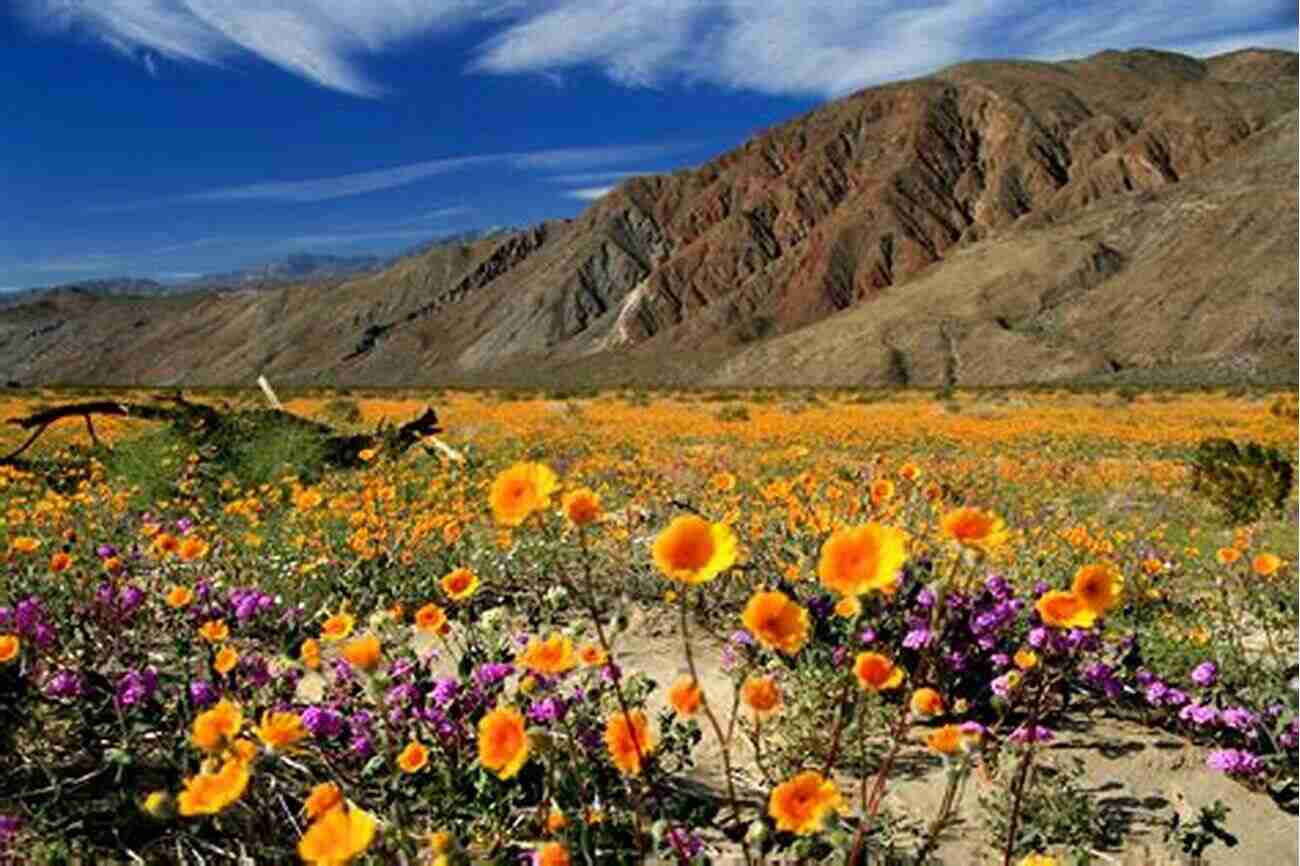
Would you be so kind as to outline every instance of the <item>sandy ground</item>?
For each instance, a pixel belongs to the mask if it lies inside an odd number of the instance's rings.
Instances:
[[[1211,865],[1285,866],[1299,862],[1297,817],[1279,808],[1267,795],[1253,793],[1218,772],[1205,768],[1206,750],[1169,735],[1115,718],[1073,719],[1044,752],[1046,760],[1067,764],[1074,755],[1084,761],[1085,782],[1099,800],[1121,811],[1128,827],[1125,849],[1099,852],[1095,862],[1142,866],[1168,866],[1185,862],[1167,851],[1162,841],[1163,828],[1181,797],[1196,807],[1221,800],[1231,809],[1224,825],[1239,841],[1234,849],[1216,845],[1208,853],[1204,862]],[[679,640],[663,628],[636,621],[614,648],[623,669],[643,671],[665,686],[686,670]],[[892,811],[922,819],[936,813],[945,787],[942,766],[918,748],[909,756],[908,767],[916,769],[906,778],[891,780],[885,802]],[[975,773],[964,797],[957,832],[939,848],[939,858],[948,865],[997,863],[983,841],[977,809],[978,794],[992,788]],[[721,671],[719,650],[703,639],[695,653],[702,684],[711,705],[725,713],[732,705],[731,683]],[[708,725],[704,723],[705,737],[697,749],[698,780],[719,792],[723,786],[720,751]],[[738,737],[733,759],[742,788],[756,789],[759,777],[748,744]],[[719,851],[718,863],[733,861],[734,852]],[[841,780],[842,790],[857,790],[854,780]],[[651,699],[663,702],[662,687]]]

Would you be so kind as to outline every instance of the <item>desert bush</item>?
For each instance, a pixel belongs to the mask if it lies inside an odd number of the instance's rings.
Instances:
[[[1266,447],[1254,442],[1239,444],[1228,439],[1212,438],[1201,442],[1191,460],[1191,487],[1209,502],[1220,509],[1231,524],[1238,525],[1254,522],[1267,510],[1282,510],[1294,484],[1294,464],[1276,448]]]

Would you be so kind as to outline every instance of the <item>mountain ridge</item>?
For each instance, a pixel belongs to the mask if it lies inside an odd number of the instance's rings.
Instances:
[[[1246,50],[1203,60],[1141,49],[1060,62],[984,61],[959,64],[923,78],[864,89],[767,130],[699,167],[626,180],[577,217],[416,255],[317,292],[300,285],[193,299],[143,312],[118,299],[54,298],[45,309],[9,310],[0,315],[0,367],[22,381],[126,381],[159,384],[248,382],[263,372],[279,382],[307,384],[525,383],[621,381],[752,384],[889,383],[898,379],[897,352],[910,358],[906,384],[984,384],[1102,376],[1140,369],[1190,370],[1212,355],[1251,354],[1256,374],[1294,378],[1296,349],[1294,175],[1297,56],[1290,52]],[[1186,334],[1147,319],[1192,316],[1213,289],[1227,315],[1255,319],[1262,305],[1278,315],[1235,342],[1210,339],[1194,317]],[[840,346],[842,371],[801,369],[788,352],[769,359],[756,347],[786,345],[814,335]],[[1130,309],[1131,331],[1159,341],[1145,346],[1079,307],[1116,292],[1165,303]],[[1019,269],[976,268],[970,251],[1000,249]],[[976,314],[982,302],[1037,325],[1003,328]],[[76,357],[89,341],[112,355],[115,366],[87,364]],[[1238,252],[1250,273],[1226,273],[1209,254]],[[887,313],[893,323],[887,334],[844,323]],[[1221,211],[1239,227],[1225,236],[1196,209]],[[971,341],[969,330],[987,327],[1014,335]],[[1038,242],[1055,231],[1072,239],[1058,250]],[[857,344],[825,335],[840,326],[860,335]],[[1030,312],[1045,296],[1059,323]],[[962,290],[962,267],[981,275],[978,287]],[[1235,280],[1252,287],[1248,295],[1226,293],[1221,286]],[[939,299],[963,315],[934,316]],[[1181,244],[1194,236],[1219,245],[1206,249]],[[1278,146],[1251,141],[1269,129]],[[1136,285],[1135,273],[1164,284]],[[135,354],[117,349],[126,334]],[[1217,275],[1208,288],[1197,272]]]

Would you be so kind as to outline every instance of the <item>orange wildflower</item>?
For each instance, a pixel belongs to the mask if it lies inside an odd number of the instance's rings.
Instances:
[[[653,558],[658,568],[668,578],[690,584],[700,584],[710,581],[736,562],[737,540],[730,527],[720,523],[711,523],[696,515],[685,515],[676,518],[657,536],[652,549]]]
[[[228,646],[223,646],[216,655],[213,664],[213,668],[218,674],[225,675],[234,669],[239,659],[238,653],[232,648]]]
[[[762,717],[772,714],[779,709],[782,703],[782,696],[774,678],[766,676],[748,678],[742,687],[741,696],[743,701],[757,716]]]
[[[520,665],[537,674],[556,675],[567,672],[576,666],[576,658],[572,641],[566,636],[557,632],[544,639],[532,638],[517,660]]]
[[[479,585],[479,579],[471,570],[462,567],[454,570],[443,577],[440,582],[443,592],[454,601],[462,601],[471,597],[476,591]]]
[[[382,647],[378,638],[370,634],[366,634],[350,641],[343,646],[341,652],[343,658],[353,666],[365,671],[371,671],[378,667],[382,657]]]
[[[1216,553],[1216,557],[1219,563],[1226,565],[1232,564],[1239,560],[1241,555],[1240,551],[1234,547],[1222,547]]]
[[[0,634],[0,663],[6,663],[11,661],[17,657],[21,649],[21,640],[17,635],[11,634]]]
[[[399,768],[405,773],[412,774],[417,772],[426,766],[428,762],[428,749],[418,742],[413,741],[407,745],[399,755],[397,760]]]
[[[220,643],[225,641],[229,636],[229,627],[221,620],[208,620],[200,627],[199,632],[202,637],[212,643]]]
[[[50,570],[55,573],[59,573],[67,569],[72,564],[72,557],[67,552],[61,551],[56,553],[51,557],[50,566]]]
[[[201,773],[187,780],[182,791],[177,798],[178,812],[183,816],[219,813],[239,799],[247,787],[250,777],[250,770],[246,764],[237,760],[228,760],[214,773]]]
[[[26,536],[19,536],[12,539],[10,543],[10,550],[21,553],[31,553],[38,549],[42,543],[39,539]]]
[[[191,740],[197,748],[210,753],[219,752],[225,748],[226,744],[237,736],[243,724],[243,714],[239,706],[227,699],[223,699],[210,709],[199,714],[193,722]]]
[[[1036,603],[1036,609],[1045,625],[1060,628],[1089,628],[1095,623],[1096,614],[1091,610],[1072,592],[1053,590],[1040,597]]]
[[[834,782],[824,777],[818,772],[809,770],[802,772],[773,789],[769,801],[768,813],[775,821],[778,829],[801,835],[807,835],[818,832],[823,828],[827,816],[841,805],[841,796]]]
[[[520,525],[533,512],[546,508],[557,485],[556,476],[550,468],[541,463],[518,463],[496,476],[489,493],[489,504],[498,525],[511,527]]]
[[[910,701],[910,706],[913,712],[919,715],[934,716],[942,714],[945,708],[943,699],[937,691],[928,687],[921,687],[914,691]]]
[[[314,639],[305,639],[301,647],[299,653],[300,660],[305,667],[314,670],[319,669],[320,665],[320,650],[319,643]]]
[[[434,603],[428,603],[417,610],[414,619],[416,627],[425,632],[432,634],[445,634],[449,627],[445,610]]]
[[[961,750],[964,740],[960,726],[955,724],[949,724],[941,727],[928,736],[926,742],[930,749],[942,755],[952,755]]]
[[[168,592],[165,597],[166,604],[175,609],[183,608],[191,603],[194,597],[193,591],[190,588],[182,586],[173,586]]]
[[[281,752],[291,750],[297,743],[308,736],[308,732],[298,715],[290,712],[269,712],[264,712],[259,726],[256,732],[258,737],[269,750]]]
[[[904,671],[893,663],[889,658],[879,653],[871,652],[862,652],[855,659],[854,672],[863,690],[879,692],[896,688],[901,685],[904,677]]]
[[[906,481],[913,483],[917,481],[922,476],[922,471],[918,465],[911,462],[902,465],[899,470],[899,476]]]
[[[962,507],[947,512],[942,519],[942,529],[947,536],[963,546],[986,552],[994,550],[1006,541],[1008,532],[1002,519],[994,513],[971,507]]]
[[[177,553],[180,559],[187,562],[202,558],[208,553],[210,547],[207,542],[196,536],[189,536],[178,546]]]
[[[638,775],[642,769],[642,763],[653,751],[656,744],[648,726],[644,713],[639,710],[635,710],[626,715],[620,712],[610,717],[606,726],[605,741],[610,757],[617,768],[625,775]]]
[[[589,489],[584,487],[565,494],[562,499],[562,508],[567,519],[575,526],[584,526],[596,521],[601,517],[602,511],[600,503],[600,497]]]
[[[699,709],[701,705],[701,691],[695,680],[688,675],[682,675],[669,688],[667,694],[668,699],[675,712],[679,715],[685,717],[693,716]]]
[[[790,655],[796,654],[808,640],[810,629],[810,620],[807,610],[779,591],[763,591],[752,596],[746,606],[742,616],[742,623],[763,645]]]
[[[1280,569],[1283,563],[1282,559],[1274,554],[1270,553],[1262,553],[1253,558],[1252,567],[1254,573],[1262,577],[1272,576]]]
[[[1037,666],[1039,662],[1039,657],[1032,649],[1020,648],[1014,655],[1013,659],[1017,668],[1023,671],[1029,670]]]
[[[569,851],[563,844],[556,842],[548,842],[539,847],[535,853],[533,860],[533,866],[571,866],[571,857]]]
[[[348,637],[351,633],[355,624],[355,618],[344,610],[327,618],[321,626],[321,637],[330,641],[339,641]]]
[[[907,536],[902,530],[872,522],[864,525],[835,531],[823,544],[817,571],[823,585],[843,596],[859,596],[873,590],[892,593],[899,572],[907,558],[906,546]]]
[[[342,792],[338,786],[331,782],[318,783],[313,787],[304,803],[304,811],[308,818],[313,820],[343,803],[343,797]]]
[[[478,751],[480,763],[503,780],[513,777],[529,758],[529,746],[523,716],[514,708],[498,708],[484,715],[478,725]]]
[[[1078,570],[1074,578],[1071,591],[1087,609],[1097,616],[1103,615],[1119,603],[1124,582],[1122,577],[1110,564],[1098,563],[1084,566]]]
[[[308,828],[299,841],[298,852],[303,861],[310,866],[345,866],[362,853],[372,844],[378,823],[374,816],[358,807],[349,805],[328,810]]]
[[[875,481],[871,484],[870,491],[870,497],[872,504],[878,506],[888,501],[894,497],[896,490],[894,482],[889,479],[883,478]]]
[[[603,666],[607,661],[607,655],[603,649],[597,644],[587,643],[580,647],[578,651],[578,657],[584,665],[590,667]]]

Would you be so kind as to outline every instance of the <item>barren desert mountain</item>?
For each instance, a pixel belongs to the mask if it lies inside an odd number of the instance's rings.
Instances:
[[[161,298],[98,297],[62,292],[0,312],[0,375],[26,383],[243,384],[263,373],[285,384],[598,383],[977,385],[1115,378],[1145,381],[1295,381],[1297,360],[1297,54],[1250,49],[1204,60],[1154,51],[1109,52],[1060,63],[999,61],[960,64],[925,78],[868,88],[785,123],[694,169],[628,180],[574,219],[438,247],[342,284]]]

